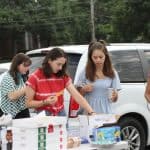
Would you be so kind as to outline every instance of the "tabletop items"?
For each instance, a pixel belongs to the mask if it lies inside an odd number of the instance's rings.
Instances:
[[[30,149],[35,150],[49,150],[47,149],[60,150],[73,149],[82,147],[83,144],[88,145],[88,147],[92,146],[96,148],[102,147],[107,149],[109,145],[116,150],[114,146],[121,146],[126,144],[126,148],[129,143],[121,141],[120,132],[120,128],[117,124],[118,116],[113,114],[104,114],[89,116],[84,115],[80,115],[76,118],[71,118],[67,121],[67,117],[49,116],[45,116],[44,117],[42,113],[31,118],[17,119],[11,120],[12,125],[10,129],[10,127],[3,126],[1,132],[2,130],[2,140],[3,150],[15,150],[17,149],[22,150],[26,150]],[[9,122],[10,125],[10,119]]]
[[[6,115],[5,114],[1,116],[0,119],[0,126],[8,126],[12,124],[12,116],[10,114]]]

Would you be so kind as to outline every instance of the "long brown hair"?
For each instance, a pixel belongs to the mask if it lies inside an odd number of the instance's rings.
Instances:
[[[68,74],[66,73],[67,63],[67,57],[63,50],[60,48],[54,48],[48,52],[43,61],[42,65],[42,69],[44,73],[44,74],[47,78],[50,77],[51,77],[52,73],[53,75],[52,69],[50,65],[48,63],[49,60],[53,61],[57,59],[58,58],[64,57],[66,60],[65,64],[63,65],[62,70],[61,70],[57,73],[56,74],[57,77],[61,77]]]
[[[105,60],[103,70],[103,74],[108,77],[113,78],[114,78],[115,74],[114,76],[114,71],[112,65],[109,55],[108,50],[107,50],[105,41],[101,40],[99,41],[95,41],[90,43],[88,49],[88,58],[86,66],[86,78],[90,80],[90,81],[94,81],[95,79],[96,71],[96,67],[92,59],[92,55],[95,50],[99,50],[103,52],[105,55]]]
[[[18,67],[19,65],[24,63],[24,64],[28,66],[32,64],[30,63],[32,63],[30,58],[28,57],[30,56],[28,56],[23,53],[19,53],[17,54],[13,57],[9,71],[10,74],[13,78],[16,84],[19,84],[19,80],[17,75],[18,71]]]

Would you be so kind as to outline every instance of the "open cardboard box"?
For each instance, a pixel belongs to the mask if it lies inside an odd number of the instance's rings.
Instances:
[[[93,134],[93,130],[94,128],[98,128],[103,126],[105,125],[109,125],[110,123],[110,126],[114,124],[117,124],[117,122],[120,116],[115,114],[99,114],[90,116],[83,115],[79,115],[80,129],[80,137],[84,137],[88,139],[90,142],[89,136]]]

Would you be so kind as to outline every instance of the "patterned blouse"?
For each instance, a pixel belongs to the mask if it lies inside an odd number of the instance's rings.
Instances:
[[[25,95],[23,96],[21,96],[17,99],[19,100],[10,100],[8,96],[8,93],[12,92],[22,87],[23,85],[24,87],[24,83],[22,78],[20,74],[18,74],[18,79],[19,77],[20,81],[19,85],[16,85],[15,82],[12,77],[9,73],[8,71],[4,76],[2,81],[1,82],[1,102],[0,106],[3,112],[9,114],[11,114],[13,118],[20,112],[26,108],[25,103]]]

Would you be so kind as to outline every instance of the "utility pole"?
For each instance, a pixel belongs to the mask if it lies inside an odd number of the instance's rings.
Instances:
[[[25,50],[29,50],[29,32],[27,31],[25,31]]]
[[[94,0],[90,0],[91,16],[91,37],[93,42],[96,38],[95,37],[95,27],[94,14]]]

